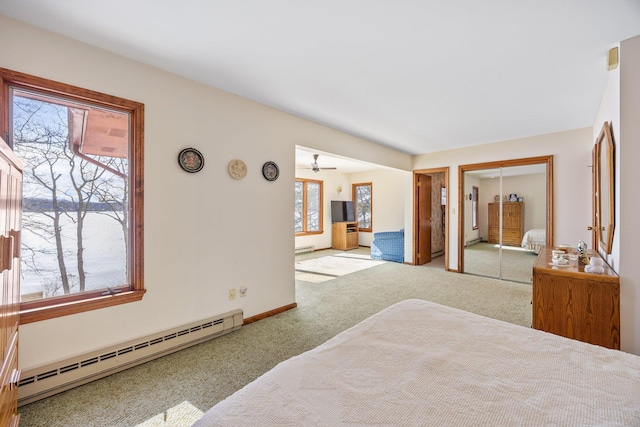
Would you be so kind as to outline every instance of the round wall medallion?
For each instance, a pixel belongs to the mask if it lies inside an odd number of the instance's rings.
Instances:
[[[235,179],[239,180],[245,177],[247,173],[247,169],[246,165],[242,160],[234,159],[229,162],[228,169],[229,174]]]
[[[187,148],[182,150],[179,154],[178,158],[178,162],[182,169],[188,172],[193,173],[200,171],[204,165],[204,158],[202,154],[197,150],[193,148]]]
[[[279,169],[276,163],[271,161],[267,161],[263,166],[262,169],[262,173],[265,179],[269,181],[275,181],[279,176]]]

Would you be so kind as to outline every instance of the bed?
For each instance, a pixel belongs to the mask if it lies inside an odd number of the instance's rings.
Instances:
[[[536,253],[539,253],[541,247],[546,246],[546,229],[532,229],[527,231],[524,235],[522,240],[521,247],[525,248]]]
[[[399,426],[447,425],[466,426],[591,426],[595,425],[622,426],[640,425],[640,357],[488,318],[426,301],[411,299],[392,305],[312,350],[285,361],[207,411],[193,427],[228,426]]]

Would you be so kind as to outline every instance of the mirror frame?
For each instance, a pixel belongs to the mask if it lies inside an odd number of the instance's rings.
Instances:
[[[596,205],[597,237],[600,247],[607,255],[612,252],[613,237],[615,228],[615,196],[614,192],[615,188],[614,177],[614,145],[611,133],[610,124],[605,121],[601,131],[595,143],[596,147],[596,160],[595,164],[596,170]],[[602,224],[602,217],[603,209],[607,212],[607,224]],[[601,196],[603,187],[607,189],[607,200],[602,200]]]
[[[458,263],[457,270],[448,270],[448,264],[446,270],[460,273],[464,273],[464,218],[465,214],[464,207],[464,172],[485,169],[491,169],[503,167],[519,166],[537,164],[544,164],[546,167],[546,206],[547,210],[546,217],[546,246],[553,246],[554,242],[554,227],[553,223],[554,213],[553,155],[542,156],[481,163],[462,165],[458,165]]]

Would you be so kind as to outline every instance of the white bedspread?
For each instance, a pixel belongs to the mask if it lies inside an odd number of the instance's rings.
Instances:
[[[407,300],[390,307],[338,335],[315,349],[287,360],[209,410],[194,426],[448,426],[640,426],[640,357],[600,347],[491,319],[421,300]]]
[[[546,244],[546,229],[531,229],[526,232],[521,243],[521,247],[525,248],[536,253],[539,253],[541,247],[544,247]]]

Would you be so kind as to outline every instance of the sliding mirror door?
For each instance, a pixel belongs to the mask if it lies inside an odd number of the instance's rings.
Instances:
[[[552,166],[550,157],[514,160],[506,162],[461,166],[461,221],[460,246],[461,271],[465,273],[531,284],[532,266],[540,247],[550,245],[552,235],[548,236],[547,230],[552,230],[551,211]]]
[[[498,211],[494,211],[491,204],[494,199],[494,190],[485,184],[497,174],[499,182],[500,169],[493,170],[482,170],[465,172],[464,177],[463,211],[464,221],[464,268],[463,272],[473,274],[490,277],[500,277],[501,273],[500,268],[501,264],[500,259],[501,254],[496,245],[500,237],[495,233],[489,238],[488,231],[491,226],[497,231],[501,219],[498,215]]]

